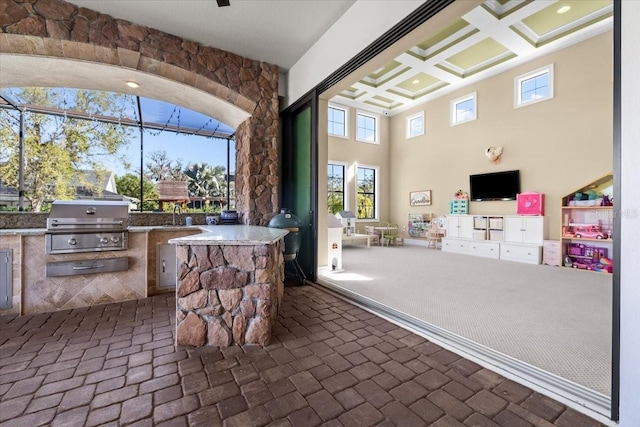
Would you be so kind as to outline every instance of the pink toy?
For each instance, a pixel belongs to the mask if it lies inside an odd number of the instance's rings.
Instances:
[[[517,194],[517,215],[523,215],[540,216],[544,215],[544,194],[535,192],[526,192]]]

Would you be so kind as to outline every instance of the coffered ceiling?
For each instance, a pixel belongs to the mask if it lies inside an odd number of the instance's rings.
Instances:
[[[531,59],[571,45],[612,29],[613,4],[611,0],[488,0],[433,36],[426,39],[399,55],[395,59],[359,80],[333,98],[332,102],[376,112],[393,115],[443,95],[461,87],[499,73]]]

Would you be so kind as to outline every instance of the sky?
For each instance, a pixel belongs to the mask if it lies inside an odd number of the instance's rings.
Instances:
[[[177,132],[145,129],[144,136],[144,164],[148,163],[148,155],[154,151],[165,151],[170,159],[180,159],[184,168],[193,163],[206,163],[211,166],[224,166],[227,170],[227,139],[217,139]],[[178,129],[190,129],[207,132],[231,135],[235,129],[208,116],[184,107],[153,99],[139,97],[143,123],[154,123],[160,126],[172,126]],[[104,166],[119,176],[129,173],[137,174],[140,167],[140,135],[137,127],[131,127],[131,140],[122,153],[131,166],[127,169],[124,163],[106,160]],[[75,100],[79,89],[69,88],[49,88],[50,99],[57,102],[44,106],[61,108],[65,111],[73,111],[76,104]],[[121,117],[137,121],[139,116],[136,98],[129,95],[117,99],[115,105],[122,106]],[[2,95],[7,95],[16,103],[29,103],[24,99],[22,88],[7,88],[2,90]],[[230,167],[228,172],[235,173],[235,145],[232,140],[231,146]]]
[[[181,159],[183,166],[193,163],[206,163],[211,166],[224,166],[226,171],[227,156],[226,152],[227,146],[226,140],[208,138],[194,135],[178,134],[172,132],[144,131],[144,163],[147,163],[149,154],[154,151],[166,151],[170,159]],[[127,171],[122,163],[108,165],[109,169],[119,176],[129,173],[136,173],[140,165],[140,147],[139,132],[136,130],[125,152],[126,159],[131,163],[131,168]],[[235,173],[235,156],[234,145],[231,141],[230,172]]]

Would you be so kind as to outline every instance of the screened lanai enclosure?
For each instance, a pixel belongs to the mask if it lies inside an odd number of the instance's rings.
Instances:
[[[126,94],[85,89],[29,87],[0,89],[0,211],[47,211],[53,200],[92,198],[120,199],[129,200],[131,210],[148,211],[172,210],[177,203],[182,209],[197,212],[214,212],[235,207],[234,183],[236,151],[233,128],[211,117],[181,106],[154,99]]]

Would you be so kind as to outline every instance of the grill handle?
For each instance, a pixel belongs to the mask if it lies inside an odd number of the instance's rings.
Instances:
[[[86,266],[73,266],[72,269],[77,271],[78,270],[83,270],[98,269],[103,268],[106,266],[103,264],[98,264],[100,265]]]
[[[96,221],[84,222],[80,221],[68,222],[59,222],[59,220],[53,219],[50,222],[51,227],[54,227],[68,225],[87,225],[91,226],[104,225],[117,225],[122,226],[124,221]]]

